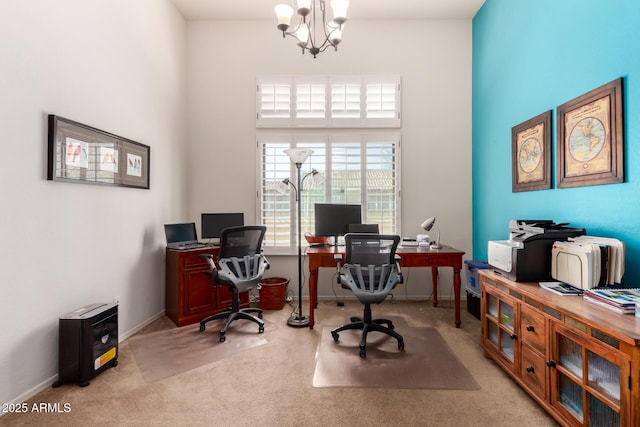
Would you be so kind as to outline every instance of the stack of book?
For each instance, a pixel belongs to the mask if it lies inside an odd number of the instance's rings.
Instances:
[[[596,304],[622,314],[633,313],[635,312],[636,303],[640,303],[640,288],[614,289],[599,288],[597,289],[589,289],[584,291],[583,296],[585,301]]]

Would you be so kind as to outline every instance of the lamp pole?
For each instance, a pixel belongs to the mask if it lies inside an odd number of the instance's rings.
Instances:
[[[305,327],[309,325],[309,317],[302,314],[302,302],[301,298],[302,292],[302,262],[301,239],[301,205],[300,201],[301,181],[301,163],[296,163],[297,173],[297,189],[295,193],[296,197],[297,211],[297,230],[298,238],[297,242],[298,250],[298,315],[293,315],[288,319],[287,324],[294,327]]]
[[[313,150],[296,148],[285,150],[285,152],[295,165],[297,170],[297,186],[296,190],[297,218],[297,228],[298,240],[297,244],[298,248],[298,310],[297,314],[293,314],[287,321],[287,325],[294,327],[305,327],[309,326],[309,317],[302,314],[302,271],[301,228],[301,206],[300,202],[301,180],[301,164],[307,159],[309,155],[313,153]]]

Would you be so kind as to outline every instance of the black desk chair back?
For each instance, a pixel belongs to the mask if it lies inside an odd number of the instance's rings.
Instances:
[[[221,319],[227,319],[220,331],[219,340],[224,343],[226,330],[235,319],[243,319],[252,321],[258,324],[260,334],[264,332],[263,311],[258,308],[248,308],[240,309],[239,294],[258,287],[265,270],[269,268],[269,264],[261,249],[266,227],[262,226],[243,226],[226,228],[221,232],[220,250],[216,267],[211,254],[202,255],[208,262],[211,269],[210,274],[214,285],[226,285],[233,294],[231,309],[208,317],[200,321],[200,331],[204,331],[206,322]],[[257,317],[251,314],[256,313]]]
[[[372,319],[371,304],[377,304],[383,301],[391,291],[398,283],[402,283],[402,277],[396,253],[400,240],[400,236],[363,233],[347,233],[345,237],[345,253],[344,266],[338,261],[338,282],[345,288],[350,289],[364,306],[364,317],[351,317],[351,322],[331,330],[333,340],[338,341],[340,332],[349,329],[363,330],[359,347],[361,357],[366,357],[366,344],[367,334],[372,331],[382,332],[397,339],[399,349],[404,349],[404,342],[403,337],[394,331],[394,326],[389,319]]]

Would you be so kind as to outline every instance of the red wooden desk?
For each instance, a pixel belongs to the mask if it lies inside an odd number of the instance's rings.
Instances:
[[[401,258],[400,267],[432,267],[433,295],[433,305],[437,307],[437,285],[438,267],[453,267],[453,281],[455,304],[455,326],[459,328],[461,323],[460,314],[460,291],[461,285],[460,272],[463,263],[462,258],[465,252],[445,245],[442,249],[430,249],[426,247],[399,247],[396,252]],[[318,305],[317,291],[318,273],[320,267],[337,267],[333,255],[337,253],[344,254],[344,247],[328,246],[330,247],[310,247],[305,251],[308,257],[310,274],[309,281],[310,310],[309,323],[311,330],[314,325],[314,310]]]

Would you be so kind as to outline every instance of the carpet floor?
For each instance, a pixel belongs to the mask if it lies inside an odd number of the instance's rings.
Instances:
[[[362,304],[346,299],[344,307],[336,307],[335,301],[321,301],[316,312],[315,329],[287,327],[292,308],[265,312],[264,319],[275,326],[266,325],[264,333],[254,335],[268,342],[150,383],[146,380],[132,346],[134,336],[120,343],[118,365],[103,372],[92,380],[88,388],[66,383],[57,389],[49,387],[27,400],[27,406],[50,404],[49,408],[69,408],[69,411],[10,413],[0,416],[0,426],[92,426],[234,426],[306,426],[310,427],[347,426],[351,427],[388,426],[487,426],[496,427],[520,425],[544,427],[557,425],[552,418],[493,362],[485,358],[479,345],[480,322],[463,309],[461,328],[455,328],[453,310],[449,301],[441,301],[437,308],[429,301],[398,301],[397,305],[386,302],[373,307],[375,317],[400,317],[412,329],[434,328],[481,388],[474,390],[413,389],[353,387],[314,387],[312,383],[316,367],[316,356],[324,330],[342,324],[347,317],[362,314]],[[163,317],[144,328],[135,337],[177,329],[168,318]],[[212,323],[209,342],[212,349],[218,347],[217,328]],[[232,344],[241,337],[229,330],[225,344]],[[413,351],[414,340],[405,335],[406,351]],[[355,346],[347,350],[353,361],[360,360]],[[406,371],[401,374],[407,382],[416,371]],[[398,325],[399,332],[404,333],[403,326]],[[305,302],[302,309],[309,311]],[[191,325],[196,332],[199,326]]]

